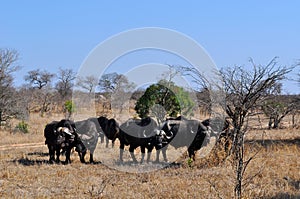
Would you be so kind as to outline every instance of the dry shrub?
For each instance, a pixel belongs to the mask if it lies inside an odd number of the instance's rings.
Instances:
[[[198,168],[198,169],[216,167],[222,165],[228,158],[230,152],[231,146],[231,142],[225,139],[226,138],[222,138],[214,145],[209,154],[204,157],[200,159],[195,161],[195,165],[194,166]],[[228,143],[228,147],[227,145]]]

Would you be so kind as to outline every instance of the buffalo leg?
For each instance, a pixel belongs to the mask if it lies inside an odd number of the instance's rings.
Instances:
[[[82,151],[78,151],[78,153],[81,163],[85,163],[85,159],[84,159],[86,152],[87,151],[80,152]]]
[[[195,160],[195,151],[194,150],[189,148],[188,150],[189,156],[189,158],[192,158],[194,162]]]
[[[106,142],[106,148],[108,148],[109,143],[109,139],[106,137],[105,136]]]
[[[116,139],[112,140],[112,148],[114,148],[115,140]]]
[[[53,146],[49,146],[48,144],[49,154],[50,158],[49,159],[49,163],[52,164],[55,162],[55,150]]]
[[[104,137],[106,137],[102,134],[101,136],[100,134],[100,142],[103,143],[104,143]]]
[[[156,152],[156,158],[155,162],[158,163],[159,163],[159,159],[160,153],[161,151],[165,162],[168,162],[167,155],[166,156],[167,147],[163,147],[165,148],[157,149]]]
[[[129,150],[131,157],[132,158],[134,163],[137,163],[137,158],[136,160],[134,153],[134,149],[137,147],[133,147],[132,144],[129,149]]]
[[[156,150],[156,158],[155,163],[159,163],[159,155],[161,150]]]
[[[120,147],[120,158],[119,156],[120,162],[123,162],[123,158],[124,148],[124,143],[121,142],[120,145],[119,149]]]
[[[145,152],[145,147],[141,147],[141,154],[142,152],[141,162],[139,163],[143,163],[144,162]]]
[[[165,162],[168,162],[167,155],[166,156],[167,147],[163,148],[162,151],[163,157]]]
[[[94,146],[91,150],[90,148],[90,162],[91,164],[94,163],[93,155],[95,150]]]
[[[58,147],[55,149],[56,153],[56,163],[60,163],[60,148]]]
[[[66,149],[66,150],[65,154],[66,152],[66,157],[65,164],[67,164],[71,163],[70,157],[71,149]]]
[[[148,147],[147,150],[148,148],[147,153],[147,163],[149,163],[151,156],[151,152],[152,154],[153,147]]]
[[[90,153],[90,163],[94,163],[93,157],[93,153],[91,151]]]
[[[151,156],[151,152],[148,151],[147,156],[147,163],[151,162],[150,161]]]

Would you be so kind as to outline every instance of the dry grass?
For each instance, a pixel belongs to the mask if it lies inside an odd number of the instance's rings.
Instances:
[[[234,175],[230,159],[226,160],[219,165],[217,160],[226,156],[220,151],[201,158],[204,153],[208,153],[208,148],[201,149],[197,154],[197,159],[189,168],[185,153],[176,161],[180,164],[166,168],[144,173],[136,173],[142,169],[155,169],[161,166],[153,164],[137,165],[128,164],[122,165],[118,164],[119,147],[111,148],[105,148],[100,142],[95,153],[95,160],[104,164],[81,164],[75,152],[71,157],[72,163],[68,165],[51,165],[47,163],[48,157],[46,145],[35,147],[9,147],[5,150],[0,149],[0,198],[7,198],[137,198],[233,198]],[[299,182],[300,178],[300,148],[300,129],[282,129],[280,130],[252,130],[247,134],[246,151],[246,157],[251,158],[253,154],[257,154],[250,163],[246,171],[244,182],[244,198],[300,198]],[[43,130],[45,124],[60,117],[54,115],[43,118],[36,116],[30,117],[30,133],[26,134],[18,133],[12,133],[8,131],[0,131],[0,146],[25,143],[44,143]],[[182,153],[171,148],[168,152],[169,159],[176,158],[175,152]],[[127,150],[124,159],[129,162],[130,158]]]

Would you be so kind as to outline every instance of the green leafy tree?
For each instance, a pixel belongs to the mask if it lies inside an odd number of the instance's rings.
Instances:
[[[71,100],[67,100],[64,105],[66,114],[66,118],[69,119],[71,117],[72,113],[74,113],[76,109],[75,106],[75,105]]]
[[[148,87],[142,97],[139,98],[136,104],[135,109],[139,117],[143,118],[148,116],[152,116],[157,117],[158,121],[162,121],[167,115],[172,116],[170,117],[176,116],[179,114],[186,115],[191,114],[194,106],[194,102],[192,101],[188,92],[181,87],[175,85],[174,82],[169,82],[165,80],[160,80],[157,84],[153,84]]]

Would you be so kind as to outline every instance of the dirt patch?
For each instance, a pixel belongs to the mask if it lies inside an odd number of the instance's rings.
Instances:
[[[35,148],[45,146],[45,143],[43,142],[37,142],[35,143],[30,143],[14,144],[9,144],[0,146],[0,151],[9,150],[13,150],[23,148]]]

